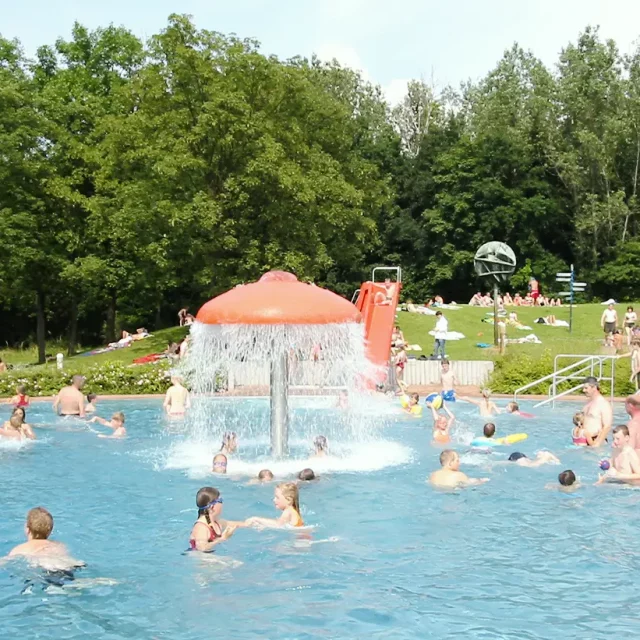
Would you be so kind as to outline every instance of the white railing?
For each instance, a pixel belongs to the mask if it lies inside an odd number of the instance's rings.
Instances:
[[[591,355],[559,354],[554,359],[554,371],[549,374],[521,387],[514,392],[514,401],[525,391],[547,381],[551,381],[548,390],[548,398],[537,403],[535,407],[542,406],[551,403],[555,408],[555,400],[580,390],[586,377],[594,377],[600,382],[609,382],[611,399],[613,400],[615,391],[615,367],[619,356],[611,355]],[[561,359],[578,359],[577,361],[559,369],[558,366]],[[558,390],[559,386],[569,381],[579,381],[578,383],[560,392]],[[607,376],[607,364],[610,369]]]

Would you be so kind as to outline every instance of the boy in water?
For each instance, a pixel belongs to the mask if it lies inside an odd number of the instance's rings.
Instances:
[[[450,361],[447,359],[443,359],[441,363],[441,382],[442,388],[441,395],[444,402],[455,402],[456,399],[454,386],[457,382],[455,375],[451,370]]]
[[[629,482],[635,484],[640,480],[640,458],[630,443],[630,436],[629,431],[626,425],[619,425],[613,429],[613,441],[612,446],[613,450],[609,469],[605,474],[601,474],[596,484],[601,484],[608,481],[619,482]]]
[[[490,417],[495,414],[499,414],[500,410],[494,402],[490,400],[491,395],[491,391],[487,389],[482,389],[482,400],[477,400],[469,397],[459,398],[479,407],[481,417]]]
[[[534,459],[530,459],[523,453],[519,452],[515,452],[510,455],[508,459],[509,462],[514,462],[520,466],[531,468],[539,467],[545,464],[560,464],[560,460],[553,454],[547,451],[539,451]]]
[[[488,482],[489,478],[470,478],[465,474],[459,470],[460,464],[460,459],[458,453],[453,450],[443,450],[439,457],[442,468],[432,473],[429,480],[432,485],[442,488],[452,488],[479,485]]]
[[[89,393],[86,397],[87,401],[87,405],[85,407],[85,413],[95,413],[96,409],[96,405],[97,395],[94,393]]]
[[[552,489],[562,491],[568,493],[572,492],[581,486],[575,474],[572,470],[565,470],[558,475],[558,479],[559,485],[553,484],[547,484],[544,489]]]
[[[49,540],[54,524],[52,515],[42,507],[37,507],[30,510],[27,515],[25,530],[27,542],[14,547],[6,558],[19,557],[25,557],[32,564],[50,571],[63,571],[67,572],[85,565],[70,556],[65,545],[59,542]]]
[[[212,463],[212,472],[216,474],[227,474],[227,468],[228,460],[226,454],[219,453],[214,455]]]
[[[190,408],[190,396],[189,392],[182,384],[182,379],[174,375],[171,379],[172,386],[168,389],[163,406],[169,416],[183,416],[188,408]]]
[[[317,479],[317,477],[312,469],[308,468],[305,468],[298,473],[298,480],[303,481],[312,481]]]
[[[126,435],[126,430],[124,426],[125,420],[125,415],[121,412],[117,412],[112,415],[110,422],[98,416],[94,416],[89,422],[93,423],[97,422],[114,430],[111,435],[98,434],[98,437],[103,438],[124,438]]]

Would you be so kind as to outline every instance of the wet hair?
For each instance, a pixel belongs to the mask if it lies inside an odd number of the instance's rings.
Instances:
[[[494,436],[496,431],[496,427],[494,423],[489,422],[484,425],[483,430],[484,437],[489,438],[493,437]]]
[[[328,443],[326,437],[322,435],[318,435],[314,440],[314,447],[319,450],[321,451],[325,451],[328,447]]]
[[[458,453],[451,449],[446,449],[441,452],[439,458],[440,463],[443,467],[448,465],[455,461],[458,457]]]
[[[33,539],[44,540],[49,538],[53,529],[54,523],[53,518],[49,511],[42,507],[37,507],[30,510],[27,515],[26,525]]]
[[[196,504],[198,508],[198,518],[204,515],[206,520],[209,525],[211,524],[209,513],[207,506],[214,500],[218,499],[220,496],[220,492],[215,488],[206,486],[208,487],[202,487],[198,492],[196,498]]]
[[[415,400],[416,403],[419,403],[419,394],[414,392],[410,394],[410,399]]]
[[[298,473],[298,479],[304,481],[310,481],[315,479],[316,478],[315,474],[313,470],[309,468],[305,468]]]
[[[518,452],[514,452],[512,453],[511,453],[508,459],[509,461],[514,462],[519,460],[523,458],[527,458],[527,457],[524,453]]]
[[[598,390],[599,388],[599,384],[598,379],[592,376],[589,376],[584,379],[583,383],[584,385],[588,385],[595,386]]]
[[[23,414],[22,415],[22,421],[26,423],[26,410],[22,407],[15,407],[12,412],[11,417],[15,416],[19,413]]]
[[[629,430],[627,426],[625,425],[618,425],[613,429],[612,433],[615,434],[621,432],[622,432],[624,436],[629,436]]]
[[[271,471],[267,469],[262,469],[258,474],[258,479],[263,481],[266,480],[273,480],[274,476],[272,472]]]
[[[573,419],[573,423],[576,427],[580,427],[583,426],[584,420],[584,413],[581,411],[579,411],[574,414]]]
[[[222,437],[221,450],[225,448],[229,449],[231,444],[235,443],[237,447],[237,436],[236,432],[230,431],[226,431]]]
[[[112,416],[112,420],[116,420],[121,422],[123,425],[125,422],[125,417],[123,412],[115,412]]]
[[[9,420],[10,425],[14,428],[19,430],[21,427],[23,423],[22,419],[18,416],[16,415],[12,415]]]
[[[98,396],[94,393],[90,393],[86,395],[86,398],[89,403],[92,403],[97,397]]]
[[[24,395],[26,392],[26,388],[24,384],[17,385],[16,392],[20,395]]]
[[[519,406],[517,402],[513,401],[507,404],[507,410],[512,413],[516,411],[519,411]]]
[[[576,482],[576,478],[575,473],[571,470],[565,470],[558,475],[558,479],[560,484],[564,486],[571,486]]]
[[[298,487],[295,483],[289,482],[280,483],[277,487],[280,491],[285,499],[289,500],[291,505],[298,513],[300,512]]]

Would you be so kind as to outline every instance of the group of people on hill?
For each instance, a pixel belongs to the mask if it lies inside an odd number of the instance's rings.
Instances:
[[[518,292],[512,297],[510,293],[507,292],[498,296],[498,307],[515,306],[530,306],[553,307],[563,307],[562,299],[558,298],[548,297],[540,294],[536,297],[529,293],[522,297]],[[478,292],[469,300],[469,306],[484,307],[494,307],[494,300],[490,293],[483,294]]]

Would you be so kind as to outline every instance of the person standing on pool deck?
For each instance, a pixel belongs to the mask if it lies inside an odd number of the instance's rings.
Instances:
[[[446,357],[445,348],[446,338],[448,331],[448,322],[441,311],[436,311],[436,322],[434,334],[435,340],[434,356],[439,359],[443,359]]]
[[[612,426],[613,418],[613,412],[611,404],[601,394],[599,388],[599,383],[595,377],[588,377],[584,379],[583,390],[589,401],[583,410],[584,416],[584,427],[586,432],[593,440],[593,447],[600,446],[605,440]]]
[[[168,389],[163,406],[169,416],[183,416],[188,408],[190,408],[190,396],[189,392],[182,384],[182,379],[174,375],[171,379],[172,386]]]
[[[54,400],[53,408],[59,415],[85,417],[85,413],[84,396],[81,391],[85,381],[84,377],[80,375],[74,375],[72,379],[71,385],[65,387],[61,389]]]
[[[618,322],[618,317],[617,312],[615,309],[614,304],[609,304],[607,308],[603,312],[601,319],[601,326],[605,334],[605,339],[612,335],[617,328]]]
[[[640,456],[640,397],[633,395],[627,397],[625,404],[625,409],[630,418],[627,424],[630,437],[630,445]]]
[[[455,389],[454,387],[457,382],[454,372],[451,369],[450,361],[447,359],[443,359],[441,363],[441,382],[442,388],[441,395],[444,402],[456,402]]]

